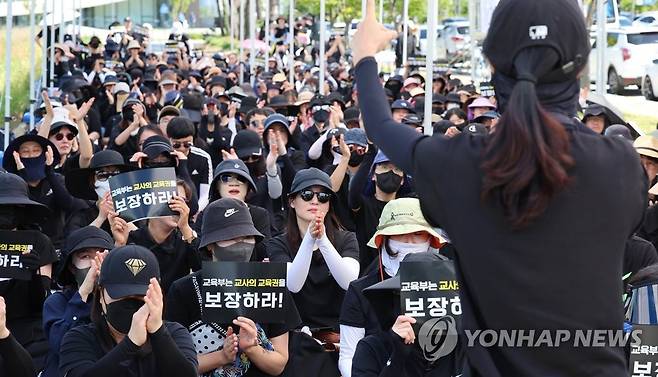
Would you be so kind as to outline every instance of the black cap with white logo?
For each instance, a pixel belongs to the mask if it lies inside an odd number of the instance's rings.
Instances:
[[[230,198],[221,198],[208,205],[204,211],[203,222],[199,247],[204,247],[215,242],[229,240],[242,237],[254,236],[257,242],[263,239],[263,235],[255,228],[253,222],[249,209],[246,204],[236,199]]]
[[[106,289],[111,298],[117,299],[129,296],[142,296],[146,294],[151,278],[155,278],[160,279],[160,271],[158,262],[153,252],[144,247],[136,245],[128,245],[112,249],[105,258],[102,264],[99,280],[99,285]]]

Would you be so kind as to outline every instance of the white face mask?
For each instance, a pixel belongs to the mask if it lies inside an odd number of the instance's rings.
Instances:
[[[102,199],[105,195],[106,193],[110,191],[109,179],[105,181],[101,182],[102,181],[96,181],[95,184],[95,191],[98,196],[99,199]]]
[[[446,110],[449,110],[455,108],[459,108],[460,106],[458,104],[454,103],[447,103],[446,108]]]
[[[382,262],[385,272],[390,276],[396,276],[399,269],[400,263],[406,255],[416,253],[427,252],[430,246],[430,242],[429,240],[424,243],[416,244],[402,242],[393,240],[389,240],[389,247],[393,253],[398,252],[395,257],[390,256],[384,249],[382,252]]]

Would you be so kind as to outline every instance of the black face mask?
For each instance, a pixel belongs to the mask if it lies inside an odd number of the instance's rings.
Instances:
[[[313,113],[313,118],[315,122],[320,123],[324,123],[328,120],[329,116],[329,112],[324,110],[320,110]]]
[[[355,153],[353,153],[350,157],[348,164],[351,167],[356,167],[360,165],[364,159],[365,158],[365,154],[363,155],[359,155]]]
[[[108,323],[116,330],[123,334],[127,334],[130,330],[134,313],[144,305],[144,301],[133,298],[122,299],[106,305],[106,310],[105,317]]]
[[[74,266],[74,270],[73,275],[78,287],[80,287],[83,283],[86,278],[89,271],[91,267],[86,268],[84,269],[80,269]]]
[[[392,171],[380,174],[376,174],[376,184],[379,189],[383,192],[387,194],[391,194],[397,192],[401,186],[402,182],[402,176],[397,175]]]
[[[16,228],[19,224],[18,214],[17,213],[19,209],[15,207],[11,206],[0,206],[0,230],[12,230]]]
[[[24,178],[26,182],[34,182],[42,180],[46,176],[45,167],[45,162],[46,158],[44,153],[41,156],[32,158],[20,158],[25,168],[19,171],[19,175],[20,175]]]
[[[213,253],[214,257],[217,261],[226,262],[249,262],[251,258],[255,244],[244,242],[239,242],[232,245],[225,247],[221,247],[215,244]]]
[[[259,158],[259,160],[255,162],[246,162],[245,164],[247,167],[249,171],[251,176],[255,178],[260,177],[265,174],[266,168],[265,159],[261,158]]]

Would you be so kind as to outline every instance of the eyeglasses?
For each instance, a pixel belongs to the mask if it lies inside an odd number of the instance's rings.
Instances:
[[[331,198],[332,194],[323,191],[317,192],[315,192],[309,189],[300,192],[299,195],[305,202],[309,202],[314,198],[312,197],[316,196],[319,202],[323,204],[329,202]]]
[[[261,126],[264,126],[265,122],[265,120],[251,120],[250,123],[251,127],[255,127],[254,128]]]
[[[330,111],[330,105],[317,105],[312,107],[312,112],[316,112],[321,110]]]
[[[244,177],[239,175],[233,174],[223,174],[219,177],[222,183],[232,183],[236,182],[243,183],[247,183],[247,179]]]
[[[242,161],[246,163],[250,163],[257,162],[261,157],[261,155],[250,155],[250,156],[243,158],[241,158]]]
[[[66,134],[66,135],[62,133],[58,133],[56,134],[55,135],[55,139],[58,141],[62,141],[66,136],[66,138],[68,141],[72,141],[75,137],[75,135],[71,133]]]
[[[182,147],[186,149],[190,149],[193,144],[192,142],[182,142],[184,143],[178,142],[176,142],[172,145],[174,149],[178,149]]]
[[[398,175],[402,175],[404,174],[403,170],[399,168],[389,164],[380,164],[382,165],[377,165],[375,168],[375,172],[379,174],[384,173],[386,173],[392,171],[396,174]]]
[[[355,145],[349,145],[350,150],[352,153],[356,153],[358,155],[363,155],[366,153],[366,149],[364,147]]]
[[[117,171],[97,171],[96,173],[95,171],[95,176],[96,180],[100,182],[104,182],[108,180],[109,178],[119,174],[121,172]]]

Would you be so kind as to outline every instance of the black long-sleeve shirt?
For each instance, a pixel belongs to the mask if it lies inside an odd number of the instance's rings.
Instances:
[[[393,121],[378,75],[375,58],[365,58],[355,68],[361,111],[369,139],[376,143],[395,164],[412,175],[425,217],[434,226],[439,224],[447,231],[456,249],[464,329],[566,329],[621,329],[623,321],[622,292],[622,262],[625,243],[641,223],[646,206],[648,185],[637,154],[628,142],[591,133],[565,115],[553,114],[564,126],[569,136],[571,154],[576,164],[569,170],[571,183],[554,197],[542,215],[522,230],[514,230],[507,221],[500,203],[480,200],[483,173],[480,167],[487,137],[462,134],[450,139],[439,137],[425,137]],[[553,348],[501,347],[483,348],[476,341],[474,347],[467,347],[467,358],[474,376],[619,376],[627,374],[624,352],[621,347],[572,347],[567,345]]]
[[[2,368],[0,370],[0,376],[23,377],[32,377],[36,376],[34,364],[30,355],[18,342],[10,333],[9,337],[0,340],[0,355]]]

